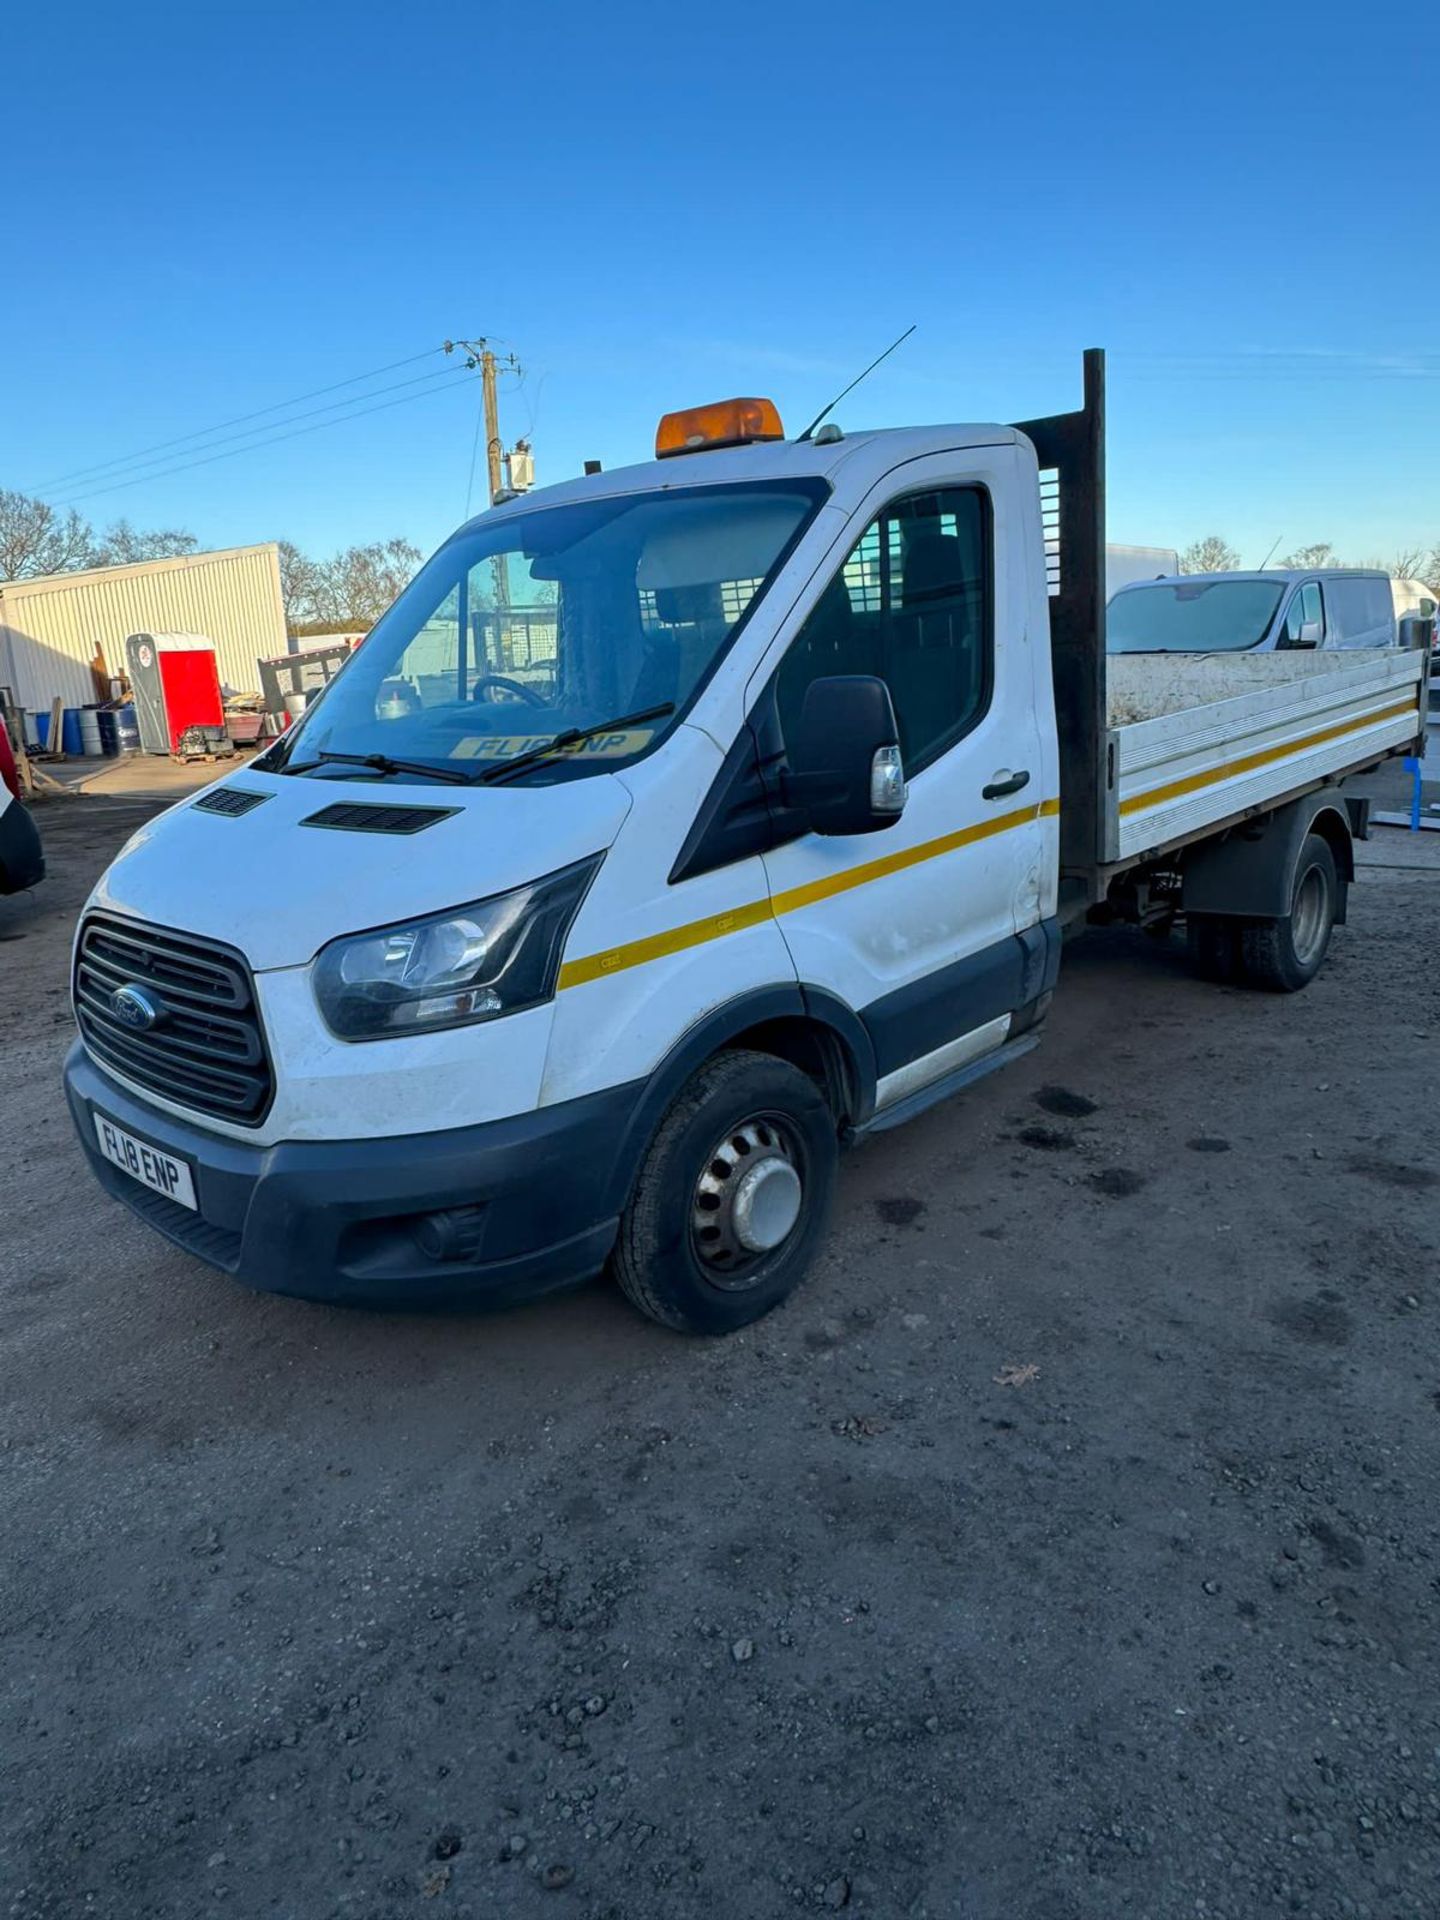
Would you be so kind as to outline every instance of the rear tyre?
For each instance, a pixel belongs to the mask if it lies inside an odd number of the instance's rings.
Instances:
[[[834,1192],[838,1151],[836,1117],[815,1083],[795,1066],[769,1055],[737,1050],[719,1055],[699,1068],[677,1096],[644,1155],[612,1258],[613,1273],[630,1302],[652,1319],[683,1332],[729,1333],[762,1317],[788,1296],[803,1278],[824,1233]]]
[[[1236,984],[1241,974],[1240,927],[1233,917],[1221,915],[1189,915],[1186,922],[1186,935],[1189,958],[1194,971],[1202,978],[1219,984]]]
[[[1241,932],[1241,952],[1247,984],[1274,992],[1296,992],[1310,983],[1325,958],[1338,909],[1339,883],[1333,852],[1323,836],[1311,833],[1303,843],[1295,871],[1290,914],[1284,918],[1247,924]]]

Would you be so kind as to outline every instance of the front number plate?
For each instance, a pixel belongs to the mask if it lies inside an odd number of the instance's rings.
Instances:
[[[198,1210],[191,1170],[187,1164],[134,1136],[96,1112],[93,1118],[98,1143],[106,1159],[138,1181],[167,1198],[191,1210]]]

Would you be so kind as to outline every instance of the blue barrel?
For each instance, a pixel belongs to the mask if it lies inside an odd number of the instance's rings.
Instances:
[[[121,754],[138,754],[141,750],[140,733],[134,703],[120,707],[114,715],[119,750]]]
[[[101,710],[98,715],[101,754],[107,757],[116,757],[120,751],[117,714],[112,711]]]
[[[81,752],[81,739],[79,709],[62,709],[61,744],[64,752],[78,756]],[[36,714],[36,727],[41,749],[47,751],[53,750],[50,738],[51,712],[45,711]]]

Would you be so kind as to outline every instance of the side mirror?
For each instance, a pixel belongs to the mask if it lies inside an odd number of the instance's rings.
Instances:
[[[1323,631],[1321,622],[1313,620],[1302,621],[1298,638],[1295,643],[1299,648],[1312,649],[1319,647]]]
[[[842,836],[883,830],[897,824],[906,802],[907,792],[892,701],[884,680],[869,676],[831,676],[811,682],[806,694],[795,739],[787,743],[788,772],[784,777],[784,802],[804,814],[808,829],[822,835]]]
[[[1402,617],[1398,624],[1398,643],[1401,648],[1432,651],[1435,642],[1436,624],[1433,617],[1412,614]]]

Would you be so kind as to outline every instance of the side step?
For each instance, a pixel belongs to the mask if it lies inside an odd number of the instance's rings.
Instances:
[[[991,1073],[1012,1063],[1031,1051],[1040,1042],[1040,1030],[1032,1028],[995,1051],[948,1074],[879,1112],[863,1125],[850,1131],[848,1139],[854,1142],[900,1126]]]

